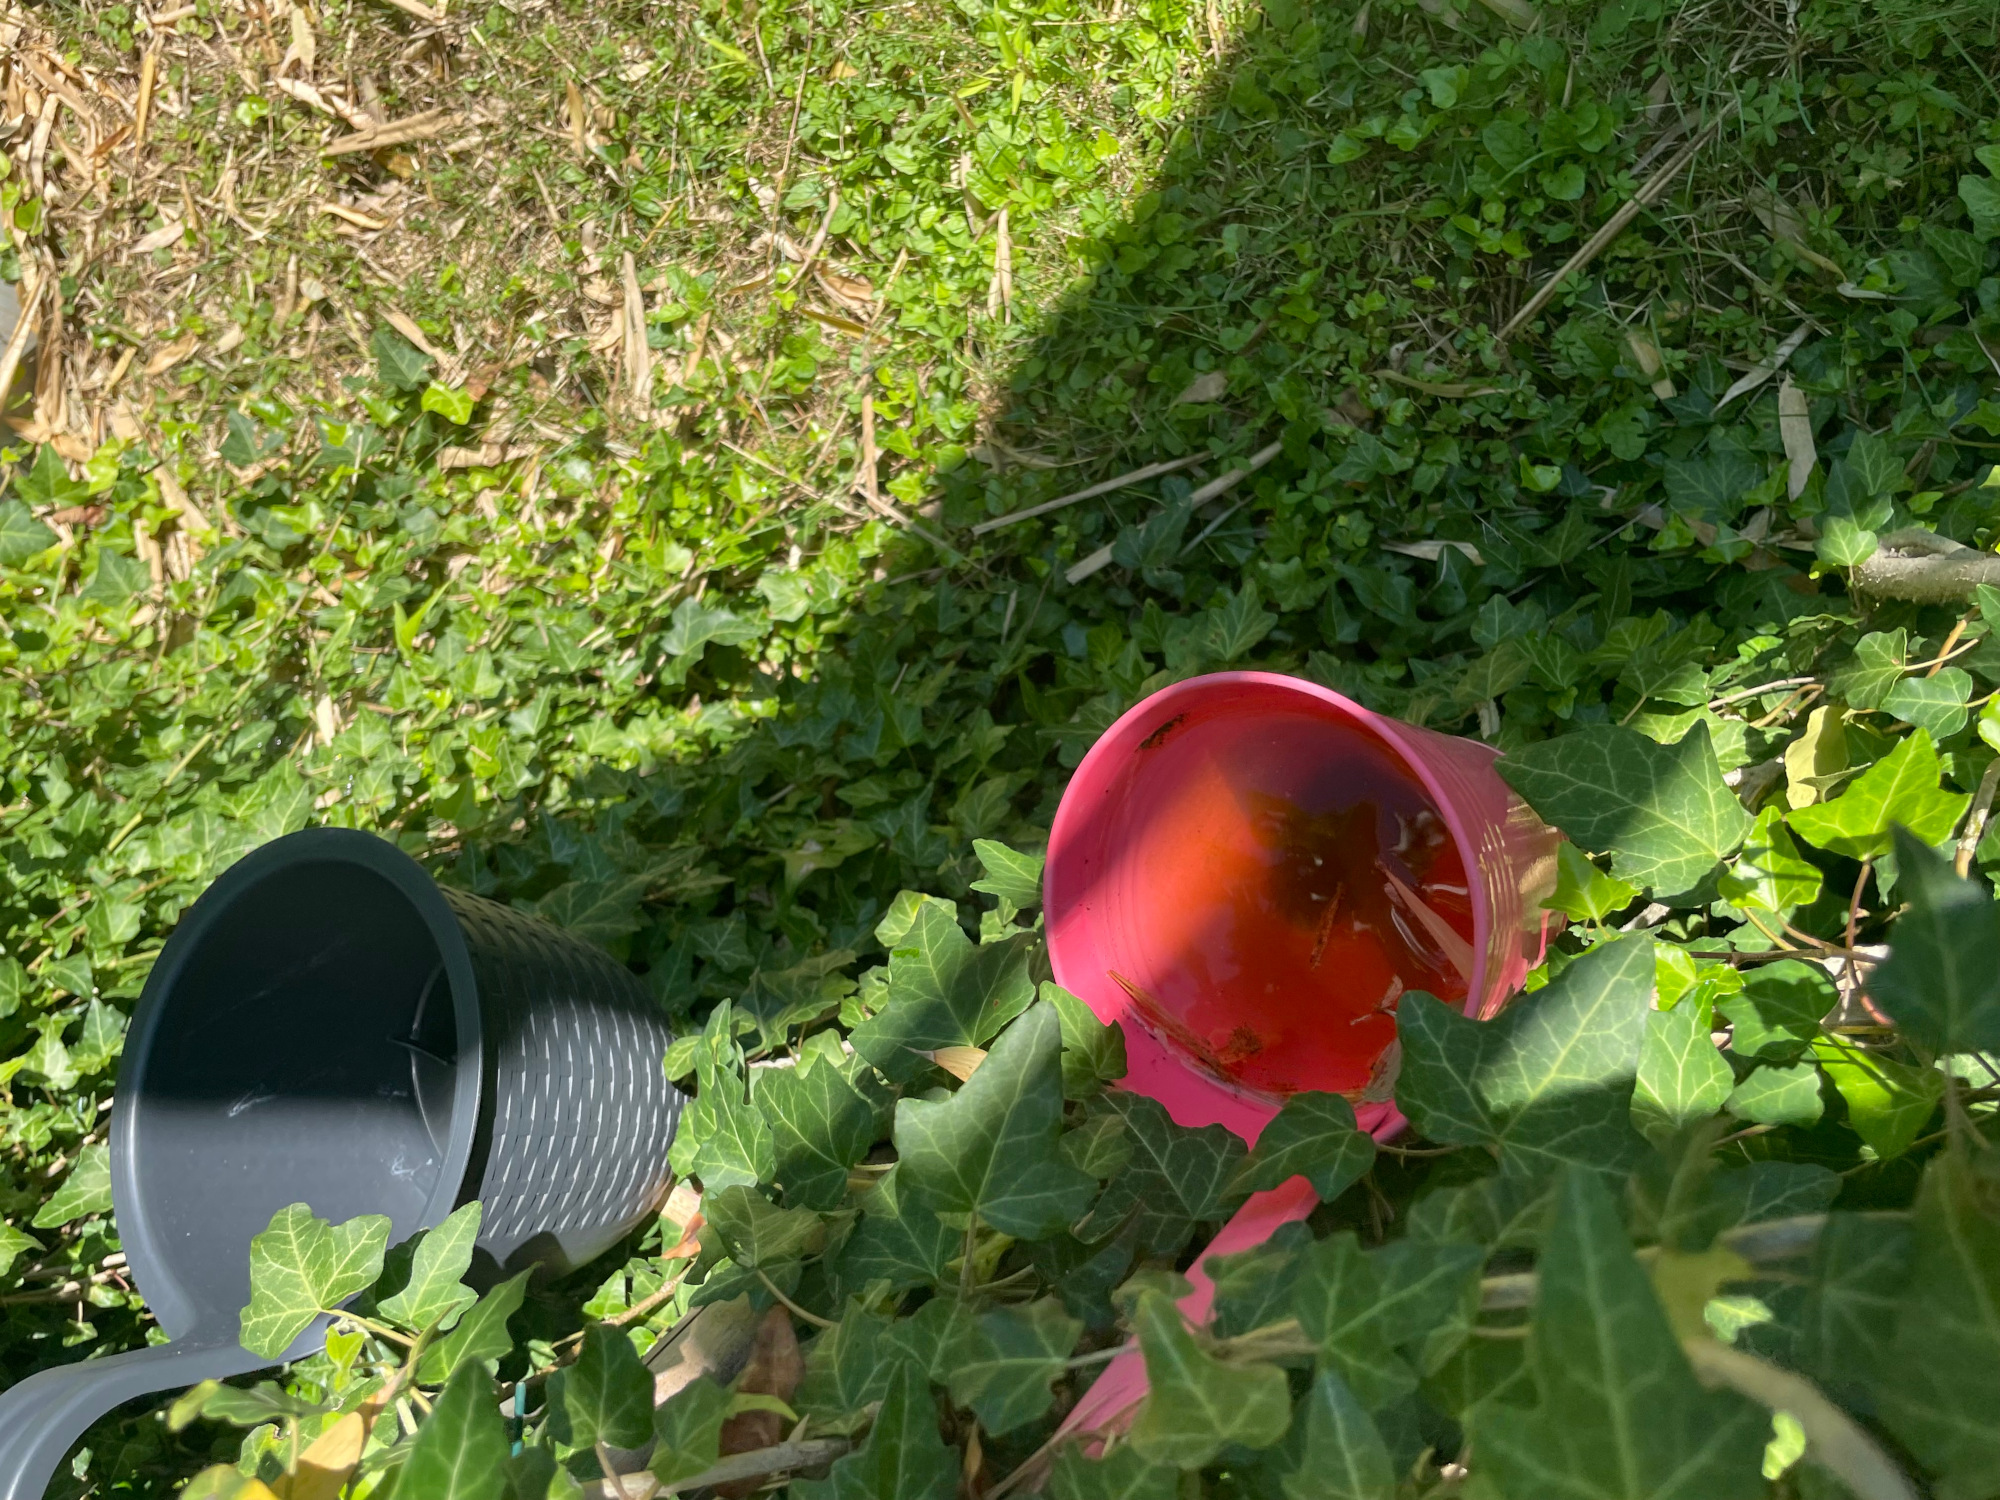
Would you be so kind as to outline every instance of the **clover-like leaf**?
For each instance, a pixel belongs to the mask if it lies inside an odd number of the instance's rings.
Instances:
[[[1950,861],[1936,854],[1923,839],[1899,830],[1895,837],[1900,893],[1911,905],[1892,931],[1892,953],[1870,980],[1869,993],[1912,1041],[1934,1053],[2000,1051],[2000,909],[1979,883],[1957,877]]]
[[[252,1239],[250,1250],[251,1302],[242,1310],[240,1336],[244,1348],[271,1359],[278,1359],[317,1316],[338,1309],[342,1303],[374,1282],[380,1273],[392,1221],[381,1215],[362,1215],[335,1226],[315,1217],[308,1206],[300,1202],[277,1211],[267,1229]]]
[[[1261,1449],[1282,1439],[1291,1421],[1290,1395],[1284,1371],[1273,1364],[1224,1363],[1200,1349],[1177,1306],[1163,1293],[1148,1290],[1139,1297],[1134,1319],[1145,1360],[1149,1392],[1132,1424],[1129,1441],[1147,1461],[1188,1469],[1207,1465],[1230,1443]]]
[[[1557,1208],[1538,1266],[1538,1293],[1526,1351],[1540,1405],[1530,1411],[1486,1402],[1471,1408],[1468,1433],[1502,1494],[1597,1500],[1754,1500],[1767,1493],[1761,1470],[1768,1415],[1733,1393],[1709,1393],[1698,1384],[1628,1238],[1609,1193],[1594,1174],[1572,1167],[1562,1177]]]
[[[481,1204],[474,1202],[462,1206],[420,1237],[410,1261],[408,1279],[399,1291],[381,1300],[377,1310],[384,1316],[407,1327],[449,1329],[478,1295],[460,1280],[470,1267],[482,1216]]]
[[[1970,798],[1940,788],[1942,768],[1928,731],[1918,728],[1831,800],[1793,811],[1787,820],[1795,835],[1820,848],[1859,859],[1881,856],[1890,850],[1892,828],[1900,823],[1927,845],[1935,844],[1950,835]]]
[[[1504,1169],[1534,1172],[1565,1161],[1613,1169],[1630,1163],[1639,1144],[1628,1115],[1650,1012],[1655,968],[1650,940],[1632,936],[1600,945],[1574,960],[1553,982],[1487,1022],[1476,1022],[1420,991],[1404,996],[1398,1012],[1404,1058],[1395,1095],[1405,1115],[1432,1141],[1499,1148]]]
[[[1294,1176],[1306,1176],[1320,1200],[1330,1202],[1368,1171],[1376,1156],[1373,1139],[1357,1128],[1352,1105],[1341,1096],[1318,1092],[1303,1092],[1289,1096],[1259,1136],[1255,1147],[1238,1169],[1230,1184],[1230,1193],[1245,1193],[1274,1188]]]
[[[1542,816],[1588,850],[1612,855],[1612,874],[1668,900],[1696,888],[1745,838],[1751,819],[1723,779],[1705,725],[1698,721],[1676,745],[1661,745],[1634,730],[1606,726],[1583,729],[1511,751],[1495,765],[1504,778]]]
[[[1094,1180],[1062,1161],[1055,1148],[1062,1112],[1060,1020],[1053,1004],[1035,1004],[1003,1032],[977,1071],[952,1097],[936,1102],[905,1098],[898,1103],[894,1132],[903,1192],[919,1198],[935,1212],[964,1213],[1008,1234],[1036,1239],[1066,1226],[1080,1215],[1097,1188]]]

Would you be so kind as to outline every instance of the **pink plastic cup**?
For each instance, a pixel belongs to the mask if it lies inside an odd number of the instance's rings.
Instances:
[[[1428,801],[1464,868],[1472,934],[1457,961],[1465,978],[1467,1015],[1488,1019],[1516,992],[1545,947],[1550,919],[1540,903],[1553,888],[1559,836],[1540,822],[1493,771],[1494,748],[1388,719],[1312,682],[1272,673],[1234,672],[1195,677],[1159,691],[1124,714],[1089,750],[1064,793],[1052,827],[1044,879],[1046,930],[1055,978],[1107,1022],[1121,1022],[1129,1060],[1124,1087],[1154,1098],[1184,1127],[1221,1124],[1253,1144],[1284,1098],[1225,1075],[1189,1031],[1143,1012],[1134,995],[1203,960],[1203,936],[1222,917],[1160,900],[1162,860],[1202,858],[1176,841],[1190,774],[1188,761],[1161,754],[1175,737],[1209,760],[1255,762],[1273,783],[1308,781],[1333,743],[1359,767],[1392,767]],[[1206,1261],[1260,1244],[1283,1223],[1306,1217],[1318,1203],[1304,1178],[1250,1198],[1189,1270],[1194,1290],[1180,1305],[1192,1322],[1205,1320],[1213,1294]],[[1062,1432],[1105,1432],[1121,1425],[1146,1390],[1143,1360],[1134,1349],[1113,1362],[1065,1421]],[[1392,1073],[1376,1079],[1356,1111],[1359,1124],[1380,1139],[1406,1123],[1385,1095]],[[1351,1093],[1356,1080],[1304,1078],[1293,1086]],[[1231,1004],[1227,974],[1208,973],[1209,984]]]

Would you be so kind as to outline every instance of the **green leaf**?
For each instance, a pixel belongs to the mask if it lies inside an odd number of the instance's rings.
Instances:
[[[1942,768],[1928,732],[1919,727],[1874,765],[1851,782],[1837,798],[1792,811],[1787,821],[1795,834],[1821,849],[1859,859],[1878,857],[1890,850],[1890,829],[1898,823],[1910,829],[1924,843],[1932,846],[1949,836],[1970,798],[1940,789]]]
[[[758,1069],[753,1100],[768,1123],[774,1150],[774,1177],[792,1206],[832,1211],[844,1203],[849,1170],[865,1157],[875,1138],[875,1111],[831,1059],[809,1056],[790,1069]]]
[[[1528,1359],[1540,1401],[1533,1411],[1487,1403],[1473,1407],[1467,1422],[1471,1442],[1502,1494],[1600,1500],[1757,1500],[1766,1493],[1760,1462],[1769,1427],[1767,1414],[1732,1393],[1707,1393],[1698,1384],[1632,1247],[1607,1188],[1589,1171],[1569,1169],[1561,1179],[1556,1212],[1538,1265],[1539,1287],[1528,1342]]]
[[[1208,629],[1207,644],[1209,657],[1220,666],[1237,662],[1262,641],[1278,623],[1278,617],[1262,608],[1255,580],[1246,578],[1225,605],[1208,612]]]
[[[1739,907],[1786,915],[1818,898],[1824,880],[1818,867],[1803,857],[1783,820],[1785,810],[1773,804],[1760,811],[1733,867],[1718,880],[1718,893],[1726,900]]]
[[[816,1336],[804,1352],[805,1371],[794,1403],[801,1412],[824,1422],[838,1422],[882,1398],[895,1363],[907,1352],[893,1348],[886,1338],[893,1319],[870,1311],[859,1299],[849,1298],[837,1324]]]
[[[147,589],[152,582],[146,566],[137,560],[112,550],[100,541],[94,548],[95,564],[78,592],[78,599],[115,608],[121,606]]]
[[[769,1180],[775,1169],[775,1147],[772,1132],[762,1112],[749,1099],[744,1056],[735,1039],[736,1009],[726,1001],[714,1008],[705,1024],[694,1058],[698,1085],[694,1099],[687,1106],[669,1152],[669,1163],[677,1173],[699,1177],[705,1189],[713,1192],[732,1185],[754,1185]]]
[[[1821,1036],[1813,1045],[1815,1059],[1847,1105],[1848,1121],[1880,1160],[1890,1160],[1906,1151],[1936,1111],[1944,1093],[1945,1077],[1938,1069],[1914,1067],[1861,1048],[1837,1035]]]
[[[1335,1371],[1324,1368],[1316,1375],[1303,1400],[1298,1420],[1298,1460],[1281,1479],[1281,1487],[1288,1500],[1393,1500],[1397,1490],[1394,1463],[1374,1421]]]
[[[613,1448],[636,1448],[653,1434],[653,1379],[624,1330],[599,1324],[588,1329],[575,1363],[549,1377],[549,1431],[559,1442],[586,1449],[600,1441]]]
[[[697,1376],[653,1412],[655,1447],[648,1468],[663,1484],[671,1485],[690,1479],[713,1467],[719,1456],[722,1426],[732,1410],[732,1394],[705,1375]]]
[[[1820,1070],[1809,1062],[1786,1066],[1761,1065],[1739,1083],[1724,1103],[1728,1111],[1741,1119],[1760,1125],[1811,1125],[1820,1120],[1824,1107],[1820,1086]]]
[[[1799,1355],[1802,1370],[1850,1402],[1890,1376],[1901,1298],[1908,1283],[1913,1249],[1912,1227],[1906,1216],[1831,1214],[1815,1245],[1807,1296],[1800,1317]]]
[[[1632,1107],[1633,1121],[1651,1140],[1660,1141],[1687,1123],[1713,1115],[1723,1107],[1735,1084],[1734,1072],[1712,1041],[1708,1021],[1700,1005],[1682,1004],[1670,1010],[1651,1012],[1646,1018],[1647,1032],[1640,1059]]]
[[[1175,1466],[1150,1462],[1128,1443],[1115,1447],[1096,1460],[1085,1456],[1081,1444],[1067,1444],[1058,1449],[1050,1474],[1050,1488],[1056,1500],[1178,1500],[1180,1493],[1180,1472]]]
[[[492,1500],[503,1493],[502,1478],[509,1454],[509,1441],[491,1376],[474,1363],[459,1367],[407,1450],[396,1485],[397,1493],[426,1500]]]
[[[955,1494],[960,1466],[958,1456],[939,1437],[936,1409],[923,1372],[905,1361],[892,1372],[879,1412],[861,1448],[835,1462],[826,1481],[795,1482],[792,1488],[801,1500],[930,1500]]]
[[[1704,723],[1696,722],[1676,745],[1660,745],[1634,730],[1611,727],[1586,728],[1509,752],[1495,764],[1505,780],[1542,816],[1588,850],[1612,855],[1613,873],[1666,901],[1696,888],[1743,840],[1751,819],[1723,779]]]
[[[1822,518],[1820,533],[1813,549],[1820,560],[1835,567],[1853,568],[1868,560],[1879,549],[1880,539],[1878,533],[1864,526],[1851,515],[1830,514]]]
[[[768,1269],[815,1252],[824,1243],[825,1225],[819,1214],[807,1208],[779,1209],[754,1188],[738,1185],[705,1195],[703,1206],[708,1225],[719,1237],[725,1250],[740,1266]]]
[[[1892,1368],[1877,1391],[1888,1426],[1938,1478],[1937,1494],[1959,1500],[1989,1495],[2000,1468],[2000,1352],[2000,1213],[1995,1213],[1992,1169],[1969,1151],[1952,1148],[1927,1164],[1914,1212],[1915,1256],[1901,1299]]]
[[[1082,1101],[1096,1097],[1106,1085],[1124,1077],[1128,1067],[1123,1031],[1117,1023],[1102,1023],[1081,999],[1050,980],[1040,986],[1040,998],[1056,1006],[1061,1022],[1062,1068],[1065,1098]]]
[[[645,923],[640,905],[651,882],[646,874],[635,874],[600,880],[571,881],[559,886],[527,907],[539,916],[589,942],[607,945],[638,930]]]
[[[996,1309],[973,1320],[947,1351],[948,1382],[953,1401],[975,1412],[984,1431],[997,1437],[1042,1417],[1053,1399],[1052,1382],[1061,1375],[1085,1325],[1065,1313],[1059,1300],[1043,1297],[1020,1307]]]
[[[1453,1334],[1461,1340],[1473,1308],[1483,1250],[1465,1244],[1403,1241],[1376,1252],[1362,1252],[1353,1233],[1343,1231],[1313,1244],[1302,1254],[1293,1287],[1293,1303],[1302,1331],[1320,1346],[1323,1360],[1338,1372],[1363,1404],[1378,1410],[1412,1391],[1418,1375],[1397,1349],[1417,1343],[1416,1357],[1428,1368],[1449,1351]],[[1433,1336],[1441,1332],[1447,1336],[1444,1345],[1433,1345]]]
[[[0,501],[0,566],[16,567],[56,544],[59,538],[53,530],[34,518],[28,507],[17,500]]]
[[[38,448],[35,461],[31,468],[17,479],[15,487],[20,498],[32,506],[59,508],[80,503],[89,497],[89,487],[86,481],[71,478],[62,458],[53,445],[43,444]]]
[[[863,1219],[838,1254],[837,1279],[843,1288],[858,1290],[879,1281],[896,1291],[939,1282],[951,1257],[963,1243],[963,1234],[953,1234],[927,1205],[905,1191],[901,1179],[903,1169],[900,1164],[884,1174],[862,1203]]]
[[[521,1308],[532,1267],[492,1288],[464,1315],[450,1332],[430,1346],[419,1365],[419,1382],[428,1385],[441,1384],[466,1365],[481,1365],[503,1358],[515,1348],[515,1341],[506,1323]]]
[[[476,404],[472,395],[467,391],[446,385],[431,379],[420,400],[420,410],[441,415],[454,424],[461,426],[470,421]]]
[[[1836,673],[1832,681],[1833,691],[1852,708],[1877,709],[1906,672],[1909,649],[1908,632],[1899,628],[1889,632],[1872,632],[1863,636],[1855,647],[1852,659]]]
[[[1895,834],[1899,894],[1911,907],[1892,930],[1892,952],[1868,984],[1871,996],[1914,1043],[1935,1054],[2000,1051],[2000,910],[1979,882],[1957,878],[1951,863],[1905,831]]]
[[[1148,1252],[1165,1255],[1177,1251],[1197,1224],[1219,1218],[1237,1167],[1247,1153],[1241,1139],[1217,1124],[1193,1130],[1176,1124],[1158,1101],[1132,1091],[1109,1091],[1096,1107],[1121,1117],[1132,1150],[1126,1166],[1109,1182],[1091,1214],[1085,1238],[1096,1241],[1127,1224]]]
[[[1053,1004],[1035,1004],[1003,1032],[980,1067],[952,1097],[936,1102],[906,1098],[898,1102],[894,1131],[904,1192],[921,1199],[933,1212],[975,1215],[980,1222],[1017,1237],[1041,1238],[1067,1226],[1081,1214],[1098,1187],[1093,1180],[1061,1160],[1055,1148],[1062,1112],[1059,1016]]]
[[[1024,909],[1038,906],[1041,901],[1041,882],[1045,856],[1019,853],[1004,844],[984,839],[975,839],[972,846],[984,872],[983,879],[972,882],[972,889],[993,895]]]
[[[30,1222],[35,1228],[57,1227],[90,1215],[109,1213],[113,1208],[108,1144],[96,1143],[83,1147],[61,1187],[38,1210]]]
[[[1778,1062],[1796,1061],[1819,1034],[1821,1019],[1839,1005],[1839,994],[1823,967],[1792,960],[1757,967],[1744,976],[1742,991],[1718,1000],[1716,1008],[1733,1026],[1730,1049],[1740,1056]]]
[[[1926,730],[1936,739],[1943,739],[1955,734],[1965,726],[1969,716],[1967,705],[1974,687],[1971,675],[1958,667],[1946,666],[1929,675],[1906,676],[1899,679],[1882,700],[1881,708],[1897,718]]]
[[[2000,237],[2000,182],[1991,177],[1964,175],[1958,179],[1958,195],[1972,222],[1972,233],[1983,242]]]
[[[21,1254],[41,1251],[44,1247],[34,1238],[12,1224],[0,1223],[0,1277],[5,1277]]]
[[[1274,1188],[1294,1176],[1305,1176],[1322,1202],[1331,1202],[1368,1171],[1376,1156],[1373,1139],[1357,1128],[1351,1103],[1336,1094],[1304,1092],[1289,1096],[1259,1136],[1255,1147],[1235,1173],[1228,1190],[1231,1195]]]
[[[394,389],[407,392],[426,387],[433,361],[388,325],[378,325],[371,339],[371,347],[376,359],[378,377],[382,383]]]
[[[277,1211],[266,1230],[252,1239],[250,1254],[251,1302],[242,1310],[240,1338],[246,1350],[277,1360],[318,1315],[336,1310],[350,1297],[370,1286],[381,1272],[391,1221],[382,1215],[359,1216],[335,1227],[314,1216],[308,1206],[299,1202]]]
[[[670,660],[661,670],[662,681],[679,682],[702,657],[708,644],[739,645],[760,638],[767,627],[754,618],[737,615],[725,607],[687,598],[676,607],[667,629],[658,637],[658,647]]]
[[[1562,912],[1573,919],[1597,922],[1631,904],[1641,893],[1638,887],[1605,873],[1573,843],[1563,842],[1557,850],[1557,881],[1554,891],[1543,903],[1545,907]]]
[[[1279,1442],[1291,1421],[1290,1395],[1284,1371],[1273,1365],[1258,1363],[1225,1364],[1202,1351],[1176,1305],[1160,1291],[1146,1291],[1140,1298],[1133,1317],[1146,1364],[1149,1392],[1130,1428],[1130,1443],[1144,1460],[1186,1469],[1207,1465],[1230,1443],[1261,1449]]]
[[[909,1084],[931,1066],[919,1053],[949,1046],[983,1046],[1035,1000],[1035,984],[1029,969],[1032,940],[1024,936],[974,947],[945,903],[924,902],[891,951],[887,1000],[881,1011],[854,1029],[851,1040],[856,1050],[894,1083]]]
[[[1630,937],[1599,945],[1576,959],[1544,988],[1487,1022],[1478,1022],[1418,991],[1405,996],[1398,1011],[1404,1057],[1395,1095],[1402,1110],[1427,1138],[1442,1143],[1499,1148],[1503,1169],[1537,1172],[1565,1161],[1614,1169],[1631,1163],[1639,1143],[1629,1119],[1631,1095],[1645,1038],[1654,985],[1653,945],[1645,937]]]
[[[384,1317],[412,1329],[449,1329],[477,1298],[476,1292],[461,1281],[471,1264],[482,1216],[481,1204],[473,1201],[456,1210],[418,1240],[406,1283],[401,1290],[378,1303],[378,1310]]]

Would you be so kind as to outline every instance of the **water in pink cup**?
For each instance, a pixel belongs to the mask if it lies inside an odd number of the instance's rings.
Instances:
[[[1404,1125],[1391,1100],[1397,1058],[1395,1012],[1401,994],[1419,988],[1489,1018],[1515,993],[1544,946],[1558,840],[1497,777],[1492,747],[1386,719],[1317,684],[1276,674],[1243,672],[1201,676],[1166,688],[1125,713],[1089,751],[1066,789],[1051,832],[1044,882],[1045,923],[1056,980],[1125,1032],[1129,1088],[1157,1099],[1181,1125],[1223,1124],[1252,1144],[1289,1094],[1311,1089],[1348,1095],[1364,1128],[1383,1138]],[[1180,1304],[1193,1321],[1205,1319],[1214,1289],[1203,1269],[1209,1256],[1248,1249],[1317,1205],[1303,1178],[1249,1200],[1190,1269],[1195,1291]],[[1135,1350],[1116,1360],[1064,1422],[1065,1433],[1117,1427],[1145,1392],[1144,1364]]]

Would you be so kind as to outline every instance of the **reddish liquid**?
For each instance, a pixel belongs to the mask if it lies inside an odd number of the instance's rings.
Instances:
[[[1395,1035],[1395,1008],[1404,991],[1420,988],[1456,1004],[1468,994],[1473,918],[1462,858],[1427,793],[1393,753],[1362,732],[1309,714],[1265,712],[1187,720],[1153,736],[1134,757],[1107,847],[1116,851],[1108,891],[1120,915],[1113,978],[1131,999],[1141,1022],[1194,1060],[1246,1086],[1277,1094],[1313,1089],[1353,1094],[1365,1090]]]

